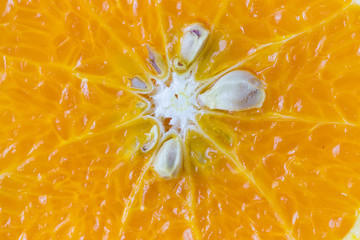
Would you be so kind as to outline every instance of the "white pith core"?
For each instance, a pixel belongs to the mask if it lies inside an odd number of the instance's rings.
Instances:
[[[157,74],[155,86],[149,96],[151,103],[150,114],[158,120],[160,129],[153,129],[153,133],[149,135],[151,140],[143,146],[142,151],[145,152],[155,146],[154,141],[159,140],[159,146],[161,146],[155,153],[153,161],[153,168],[159,177],[166,179],[175,178],[179,173],[183,165],[183,152],[185,141],[185,136],[189,129],[198,129],[198,125],[196,122],[196,116],[200,113],[204,113],[209,109],[212,111],[242,111],[254,108],[260,108],[264,102],[265,94],[264,88],[262,82],[255,75],[243,70],[236,70],[208,79],[204,79],[201,81],[195,81],[194,73],[197,69],[197,59],[200,53],[204,48],[209,37],[210,33],[203,25],[196,23],[185,27],[180,43],[180,54],[166,64],[163,58],[152,48],[148,46],[149,56],[149,62]],[[142,84],[138,79],[133,79],[132,83],[132,87],[137,88],[144,88],[146,84]],[[200,110],[199,103],[203,109],[205,106],[205,110]]]
[[[173,130],[183,135],[188,127],[194,125],[195,120],[195,116],[199,108],[196,99],[197,91],[199,84],[197,83],[192,75],[179,75],[175,72],[173,72],[169,80],[169,84],[165,84],[164,82],[158,80],[158,84],[155,88],[154,94],[152,97],[155,109],[154,112],[155,117],[159,119],[162,123],[165,119],[169,119],[169,125],[171,126],[171,130]]]

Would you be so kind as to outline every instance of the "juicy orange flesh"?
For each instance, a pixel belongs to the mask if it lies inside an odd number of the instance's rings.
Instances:
[[[360,7],[340,0],[300,1],[172,1],[157,2],[141,1],[39,1],[0,1],[0,137],[0,239],[169,239],[175,236],[187,239],[339,239],[346,235],[356,220],[360,203],[359,96],[360,45],[357,40],[360,30]],[[265,83],[267,96],[263,108],[237,113],[210,113],[198,117],[200,129],[188,132],[184,145],[186,156],[183,169],[178,178],[171,180],[160,179],[151,169],[151,160],[155,150],[145,153],[139,151],[155,121],[140,116],[148,106],[143,97],[130,91],[131,77],[138,76],[150,82],[150,74],[156,74],[149,61],[147,44],[169,61],[178,54],[183,27],[194,22],[203,23],[211,32],[211,37],[199,59],[196,77],[203,81],[229,68],[250,70]]]

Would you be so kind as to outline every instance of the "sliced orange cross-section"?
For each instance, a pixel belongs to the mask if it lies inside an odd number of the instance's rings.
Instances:
[[[89,1],[7,1],[0,2],[0,239],[313,239],[359,239],[360,180],[359,75],[360,66],[359,21],[360,8],[355,1],[254,1],[117,1],[111,0]]]

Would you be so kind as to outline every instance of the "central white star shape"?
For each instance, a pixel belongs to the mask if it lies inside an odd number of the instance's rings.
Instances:
[[[148,135],[149,142],[143,147],[143,151],[148,151],[159,143],[160,146],[154,156],[153,168],[158,175],[163,178],[173,178],[177,176],[181,169],[183,162],[184,139],[189,128],[197,128],[196,117],[204,111],[225,111],[229,113],[239,111],[262,107],[265,97],[265,93],[263,83],[254,75],[248,71],[240,70],[228,70],[213,79],[209,81],[195,79],[197,59],[207,43],[210,33],[205,27],[200,24],[192,24],[185,28],[180,42],[181,44],[179,54],[170,63],[166,64],[161,55],[149,46],[147,46],[149,53],[149,62],[158,75],[154,77],[155,87],[147,94],[152,106],[148,111],[148,115],[155,118],[160,127],[153,127]],[[143,89],[147,88],[147,84],[137,77],[132,79],[132,86],[136,88]]]
[[[195,117],[199,109],[200,108],[196,98],[200,84],[196,81],[192,75],[178,75],[177,73],[173,72],[167,83],[159,82],[155,89],[155,92],[152,98],[155,105],[155,109],[154,114],[156,118],[163,122],[165,119],[169,119],[170,129],[180,133],[182,137],[183,137],[189,127],[195,125]]]

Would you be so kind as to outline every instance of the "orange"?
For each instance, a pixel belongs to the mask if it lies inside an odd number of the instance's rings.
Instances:
[[[280,239],[360,239],[360,42],[360,7],[356,1],[338,0],[225,0],[160,0],[156,1],[126,0],[54,0],[0,0],[0,239]],[[248,79],[231,78],[228,87],[224,87],[226,73],[250,74]],[[257,97],[250,107],[239,108],[239,97],[244,95],[246,102],[254,93]],[[199,94],[212,93],[201,99],[194,91],[200,87]],[[246,96],[243,89],[250,89]]]

